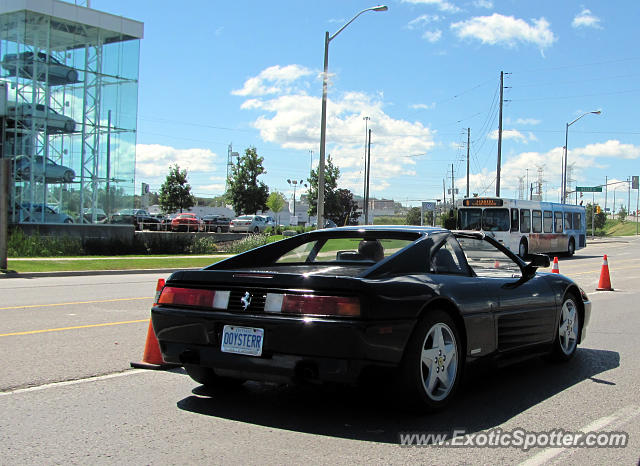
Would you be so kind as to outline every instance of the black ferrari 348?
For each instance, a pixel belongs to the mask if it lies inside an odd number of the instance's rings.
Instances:
[[[592,306],[584,292],[571,280],[563,275],[536,272],[536,268],[549,266],[548,256],[533,255],[528,264],[484,233],[456,232],[437,228],[396,226],[370,226],[324,229],[294,236],[229,258],[201,270],[172,273],[152,310],[152,321],[165,361],[182,364],[193,380],[208,386],[253,380],[282,382],[301,381],[328,381],[353,383],[366,373],[384,368],[394,372],[396,384],[413,404],[426,410],[444,407],[455,392],[466,364],[480,358],[506,358],[545,354],[556,360],[569,360],[584,337]]]

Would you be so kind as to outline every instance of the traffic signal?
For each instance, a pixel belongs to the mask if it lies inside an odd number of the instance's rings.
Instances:
[[[601,208],[598,204],[596,207],[596,213],[599,214],[601,213]]]

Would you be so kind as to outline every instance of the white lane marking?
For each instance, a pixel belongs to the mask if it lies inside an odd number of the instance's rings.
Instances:
[[[585,433],[597,431],[613,424],[621,425],[625,424],[640,415],[640,407],[633,405],[628,405],[608,416],[602,417],[583,427],[577,430]],[[538,466],[544,464],[553,458],[568,450],[568,448],[547,448],[519,464],[519,466]]]
[[[50,383],[38,386],[23,388],[4,392],[0,392],[0,396],[4,396],[44,390],[57,387],[73,385],[115,378],[143,373],[149,371],[142,369],[133,369],[131,370],[127,370],[123,372],[79,379],[67,381]]]

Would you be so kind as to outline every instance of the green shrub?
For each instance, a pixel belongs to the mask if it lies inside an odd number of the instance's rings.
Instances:
[[[259,234],[255,235],[249,235],[244,238],[240,240],[234,241],[230,246],[227,251],[232,254],[237,254],[243,252],[265,245],[269,243],[269,236],[265,234]]]
[[[196,237],[189,249],[189,252],[193,254],[210,254],[214,253],[218,251],[218,247],[215,242],[213,238],[207,237]]]
[[[21,229],[17,228],[10,231],[7,246],[9,257],[49,257],[71,255],[82,255],[82,244],[80,238],[68,236],[45,237],[38,234],[30,235],[25,235]]]

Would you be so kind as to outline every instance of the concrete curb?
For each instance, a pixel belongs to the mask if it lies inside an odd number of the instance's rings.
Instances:
[[[26,278],[30,279],[35,278],[58,277],[85,276],[90,276],[132,274],[141,274],[162,273],[160,274],[172,273],[181,270],[198,270],[203,267],[196,267],[194,268],[160,269],[135,269],[113,270],[100,270],[78,271],[41,272],[27,272],[23,273],[15,272],[10,272],[0,273],[0,279],[7,278]]]

